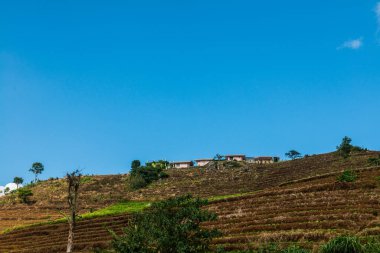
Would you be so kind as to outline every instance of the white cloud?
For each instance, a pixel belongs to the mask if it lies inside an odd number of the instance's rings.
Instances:
[[[337,48],[340,49],[351,49],[356,50],[362,47],[363,45],[363,39],[361,38],[359,38],[357,39],[345,41],[340,47]]]

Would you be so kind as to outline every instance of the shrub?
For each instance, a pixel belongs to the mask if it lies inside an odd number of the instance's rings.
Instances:
[[[340,236],[331,240],[326,244],[322,246],[321,251],[323,253],[365,253],[364,248],[357,237],[345,236]]]
[[[19,188],[17,191],[17,195],[19,199],[22,203],[29,203],[29,196],[30,198],[33,194],[31,190],[27,188]]]
[[[380,253],[380,243],[379,239],[377,239],[371,238],[367,240],[367,241],[364,245],[364,252],[369,253]]]
[[[310,251],[306,249],[300,247],[296,245],[292,245],[284,249],[280,249],[277,244],[273,243],[271,243],[260,247],[256,252],[259,253],[309,253]]]
[[[292,245],[285,249],[281,250],[281,253],[308,253],[311,251],[302,248],[298,246],[294,245]]]
[[[339,154],[345,159],[349,157],[353,146],[351,145],[352,139],[346,136],[342,139],[342,141],[340,145],[336,147]]]
[[[92,177],[88,176],[83,176],[82,178],[81,176],[80,183],[81,184],[85,184],[90,182],[94,179]]]
[[[338,181],[341,182],[354,182],[357,178],[357,176],[355,172],[351,170],[346,170],[338,177]]]
[[[380,154],[377,158],[373,157],[368,159],[368,164],[372,166],[379,166],[380,164]]]
[[[227,168],[239,168],[243,166],[237,161],[229,161],[227,162],[223,165]]]
[[[357,146],[352,146],[351,151],[352,152],[359,152],[366,151],[369,149]]]
[[[133,166],[130,173],[130,177],[129,182],[130,188],[135,189],[143,188],[154,181],[156,181],[160,179],[168,178],[169,176],[168,174],[163,171],[168,165],[168,162],[164,161],[157,161],[151,162],[146,164],[146,166],[142,166],[136,167],[138,163],[136,162],[135,161],[139,160],[135,160],[132,165]]]
[[[346,159],[347,158],[349,157],[352,152],[356,152],[367,151],[367,150],[368,149],[357,146],[354,146],[351,144],[352,140],[350,137],[345,136],[342,140],[341,144],[338,146],[336,148],[340,156],[341,156]]]
[[[123,235],[119,236],[112,232],[113,239],[112,244],[114,250],[119,253],[140,252],[148,253],[159,252],[169,253],[173,252],[183,253],[208,252],[210,241],[220,233],[216,230],[209,230],[200,226],[201,222],[211,221],[216,219],[216,215],[200,208],[208,203],[207,201],[187,195],[181,197],[173,198],[152,204],[152,206],[143,212],[134,214],[128,227],[125,228]]]
[[[149,184],[145,181],[145,180],[141,175],[137,174],[138,175],[131,175],[128,181],[128,183],[129,185],[132,190],[136,190],[142,188],[143,188]]]

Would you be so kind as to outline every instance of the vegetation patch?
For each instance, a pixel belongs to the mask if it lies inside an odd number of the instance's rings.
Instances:
[[[80,183],[83,184],[89,183],[93,181],[93,178],[90,176],[82,176],[80,180]]]
[[[350,170],[346,170],[338,177],[338,181],[341,182],[352,182],[356,181],[357,177],[357,175],[354,171]]]
[[[375,238],[359,238],[355,236],[339,236],[329,241],[329,242],[322,246],[320,252],[323,253],[380,253],[380,243],[379,239]]]
[[[220,234],[216,229],[209,229],[201,227],[201,222],[214,221],[217,215],[201,208],[207,204],[207,200],[202,200],[198,198],[193,198],[188,195],[153,203],[150,208],[143,212],[134,214],[131,220],[131,224],[124,229],[124,233],[121,237],[112,231],[113,238],[112,245],[115,251],[119,253],[136,252],[143,252],[147,253],[160,252],[185,252],[190,253],[205,252],[209,252],[209,245],[212,239]]]
[[[374,157],[368,158],[368,164],[372,166],[380,166],[380,155],[377,156],[379,157]]]
[[[139,212],[146,208],[152,204],[149,202],[138,202],[130,201],[128,202],[123,202],[109,206],[105,208],[97,210],[93,212],[85,213],[78,216],[78,220],[84,220],[102,217],[116,215],[126,213],[132,213]],[[16,230],[46,225],[58,224],[67,222],[67,218],[54,219],[56,220],[42,222],[31,224],[18,226],[4,230],[1,234],[6,234]]]
[[[208,200],[211,202],[221,200],[228,199],[232,198],[239,197],[247,195],[253,194],[253,192],[249,192],[245,193],[242,193],[232,194],[216,196],[209,197]]]
[[[139,212],[148,207],[151,205],[149,202],[122,202],[117,204],[116,204],[105,208],[94,211],[95,212],[86,213],[80,216],[81,219],[89,219],[93,218],[119,214],[126,213],[130,213]]]
[[[168,167],[169,163],[161,160],[148,163],[147,162],[145,166],[141,166],[140,160],[133,160],[132,163],[129,181],[129,187],[134,190],[146,187],[153,182],[162,179],[169,177],[169,176],[164,170]]]

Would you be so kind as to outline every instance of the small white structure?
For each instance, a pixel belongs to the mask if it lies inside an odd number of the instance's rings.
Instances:
[[[246,159],[246,156],[242,154],[228,154],[230,155],[225,155],[225,159],[228,161],[242,161]]]
[[[195,160],[197,164],[197,166],[201,167],[206,165],[210,162],[214,160],[210,158],[205,158],[207,159],[199,159]]]
[[[279,161],[280,159],[279,157],[263,156],[259,156],[261,157],[251,157],[247,158],[247,162],[249,163],[262,164],[269,164],[274,163]]]
[[[181,169],[184,168],[188,168],[194,166],[194,165],[193,161],[179,161],[177,162],[171,162],[170,165],[171,168],[177,168]]]
[[[9,183],[5,186],[5,190],[7,188],[9,188],[9,191],[12,191],[22,187],[22,185],[20,185],[17,187],[18,186],[14,183]]]
[[[5,194],[22,187],[21,183],[17,188],[17,185],[14,183],[9,183],[4,186],[0,186],[0,196],[4,196]],[[4,191],[8,190],[7,191],[7,192]]]

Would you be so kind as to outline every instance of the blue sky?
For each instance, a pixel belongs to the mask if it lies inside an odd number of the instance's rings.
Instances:
[[[52,1],[48,0],[24,1],[15,0],[2,3],[0,10],[0,154],[1,168],[0,185],[12,180],[14,176],[21,176],[30,181],[32,177],[28,170],[34,161],[45,163],[46,170],[42,178],[63,176],[65,172],[78,168],[89,174],[123,173],[128,171],[132,159],[150,160],[154,159],[185,160],[212,156],[217,153],[244,153],[248,155],[282,155],[292,147],[305,154],[311,154],[332,151],[344,135],[352,137],[355,144],[380,150],[380,2],[367,0],[345,1],[238,1]]]

